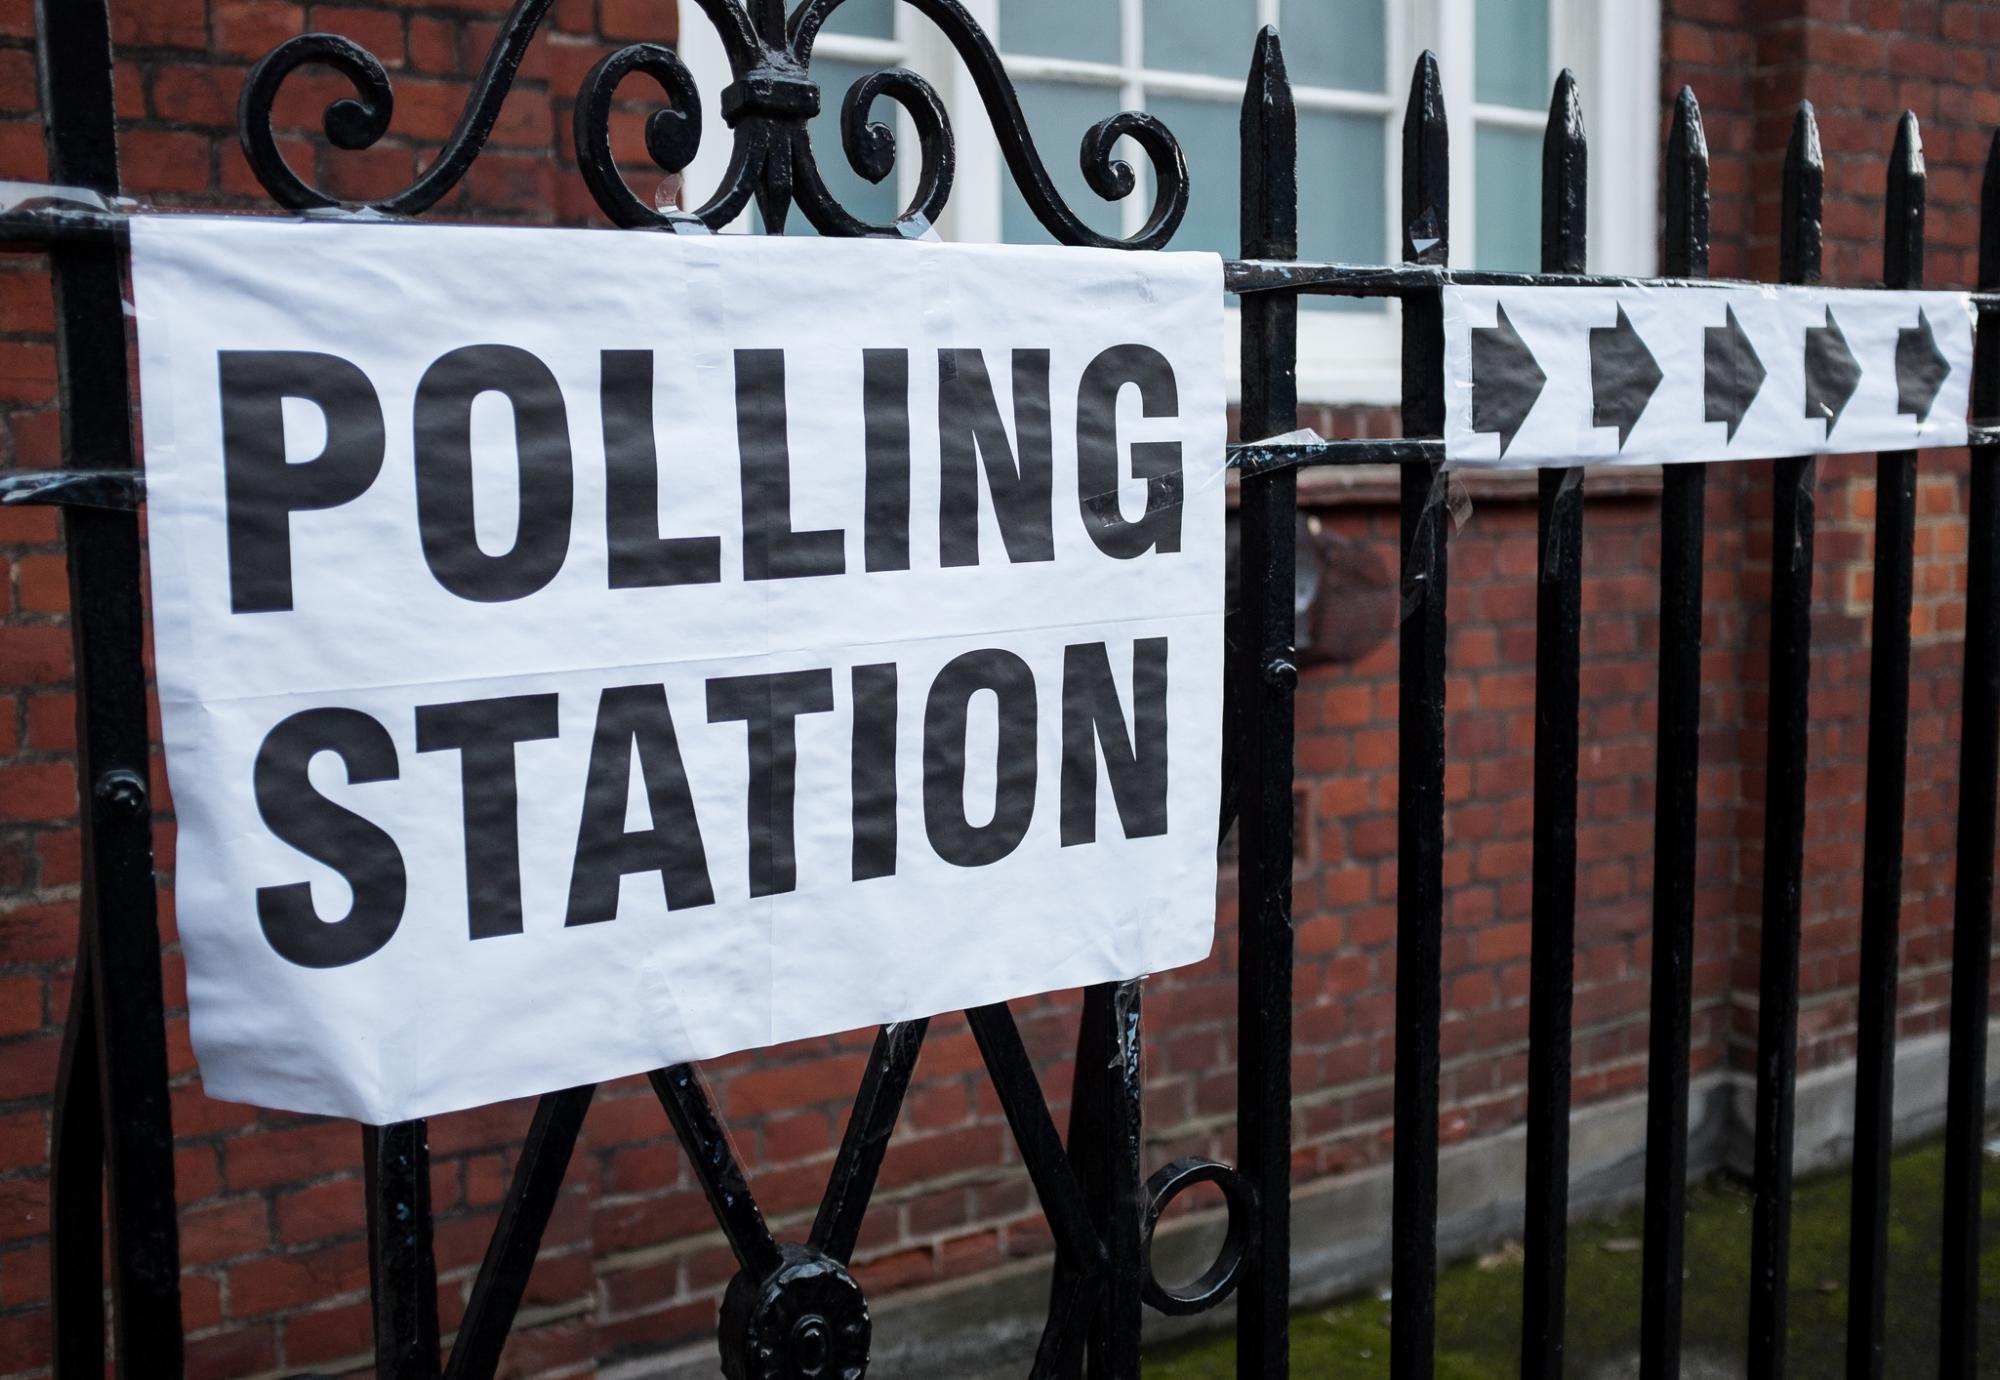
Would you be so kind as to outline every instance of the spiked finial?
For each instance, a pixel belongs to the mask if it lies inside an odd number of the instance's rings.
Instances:
[[[1667,145],[1666,201],[1665,272],[1673,277],[1703,277],[1709,271],[1709,156],[1699,104],[1691,87],[1683,86],[1677,97]]]
[[[1246,257],[1293,258],[1297,256],[1297,115],[1277,29],[1266,25],[1257,37],[1241,113],[1241,228],[1243,252]]]
[[[1927,175],[1918,121],[1914,112],[1906,111],[1898,123],[1889,165],[1885,217],[1884,285],[1892,289],[1908,289],[1920,286],[1923,278],[1923,246]]]
[[[1781,199],[1780,281],[1791,284],[1817,283],[1821,272],[1824,163],[1814,109],[1810,101],[1800,102],[1784,160]]]
[[[1438,59],[1427,49],[1418,59],[1411,86],[1403,130],[1402,206],[1405,219],[1403,252],[1407,262],[1442,265],[1448,258],[1449,226],[1449,139]]]
[[[2000,130],[1997,130],[1990,144],[1982,181],[1978,278],[1978,285],[1983,290],[2000,289]]]
[[[1583,272],[1586,261],[1587,223],[1587,144],[1578,85],[1574,73],[1565,67],[1556,81],[1543,143],[1542,170],[1542,269],[1547,272]]]

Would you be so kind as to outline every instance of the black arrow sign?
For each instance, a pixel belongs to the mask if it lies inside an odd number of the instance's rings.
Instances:
[[[1726,306],[1726,324],[1722,327],[1709,327],[1704,330],[1705,360],[1705,421],[1726,423],[1727,440],[1731,440],[1766,378],[1766,371],[1732,309]]]
[[[1805,377],[1805,417],[1825,418],[1828,438],[1837,425],[1843,409],[1856,390],[1862,371],[1829,307],[1825,314],[1826,326],[1807,328],[1804,357]]]
[[[1589,342],[1593,397],[1593,426],[1616,426],[1621,450],[1663,378],[1660,368],[1620,304],[1614,326],[1591,328]]]
[[[1942,383],[1950,372],[1950,364],[1938,348],[1927,316],[1920,308],[1918,327],[1899,330],[1896,352],[1896,370],[1898,389],[1898,414],[1914,414],[1920,423],[1926,420]]]
[[[1472,380],[1472,428],[1475,433],[1498,433],[1502,457],[1541,394],[1547,378],[1527,346],[1511,324],[1503,308],[1496,305],[1497,325],[1491,328],[1474,328],[1471,332]]]

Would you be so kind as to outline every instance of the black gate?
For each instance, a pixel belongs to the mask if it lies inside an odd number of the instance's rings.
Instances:
[[[1242,435],[1289,433],[1295,427],[1298,294],[1393,297],[1403,301],[1403,439],[1240,446],[1241,593],[1231,619],[1225,810],[1240,829],[1239,1164],[1141,1162],[1141,983],[1088,991],[1079,1034],[1071,1120],[1060,1136],[1007,1007],[966,1013],[1053,1232],[1057,1264],[1033,1375],[1137,1377],[1142,1307],[1193,1315],[1235,1296],[1238,1374],[1287,1374],[1292,1079],[1293,628],[1297,470],[1308,465],[1400,464],[1406,617],[1401,627],[1392,1369],[1400,1380],[1432,1374],[1443,886],[1446,522],[1441,283],[1585,285],[1585,144],[1575,82],[1557,82],[1543,149],[1542,274],[1456,272],[1448,269],[1447,131],[1435,59],[1418,62],[1403,130],[1403,264],[1375,267],[1297,261],[1296,117],[1275,31],[1257,39],[1242,114],[1242,258],[1226,265],[1226,288],[1242,300]],[[105,1373],[105,1294],[99,1232],[108,1219],[118,1369],[127,1376],[181,1373],[182,1316],[147,776],[138,511],[120,270],[127,217],[118,193],[110,34],[103,0],[43,0],[38,4],[43,109],[54,188],[0,214],[0,246],[51,253],[57,300],[65,469],[0,476],[0,502],[60,505],[68,551],[79,713],[86,885],[51,1154],[55,1373],[66,1380]],[[815,38],[842,0],[695,0],[718,30],[734,73],[719,105],[735,151],[722,189],[697,211],[658,210],[633,192],[611,160],[609,117],[619,84],[642,72],[668,94],[646,127],[651,158],[669,172],[692,160],[704,123],[689,70],[666,45],[635,43],[590,73],[574,108],[583,177],[619,226],[705,234],[734,220],[752,201],[779,232],[794,206],[821,234],[920,233],[951,189],[954,149],[942,102],[921,76],[883,71],[854,84],[841,107],[842,143],[850,164],[879,182],[892,170],[889,128],[868,121],[878,96],[905,112],[920,137],[913,202],[892,225],[854,218],[827,189],[805,128],[822,95],[808,73]],[[1541,471],[1523,1374],[1559,1375],[1563,1354],[1571,986],[1575,893],[1582,472]],[[721,1310],[720,1357],[729,1377],[860,1377],[870,1349],[868,1305],[846,1269],[926,1023],[883,1028],[808,1241],[779,1242],[767,1229],[699,1077],[691,1066],[651,1076],[739,1265]],[[1701,638],[1704,466],[1669,466],[1664,482],[1642,1373],[1649,1380],[1678,1375],[1687,1117]],[[1774,551],[1749,1373],[1784,1374],[1815,469],[1810,457],[1771,465]],[[1881,1373],[1916,456],[1885,453],[1879,461],[1853,1205],[1849,1374]],[[1997,752],[2000,751],[2000,432],[1975,425],[1952,993],[1940,1375],[1976,1373],[1981,1139],[1985,1073]],[[454,1346],[442,1357],[432,1247],[425,1128],[422,1122],[363,1129],[377,1374],[385,1380],[493,1375],[591,1098],[590,1086],[543,1096]],[[369,147],[386,132],[392,92],[381,62],[349,39],[313,33],[262,59],[243,90],[238,133],[251,167],[281,208],[411,218],[437,204],[476,158],[551,0],[517,0],[448,145],[415,184],[369,208],[341,207],[283,162],[271,107],[285,78],[304,64],[344,74],[356,93],[326,111],[327,137],[343,148]],[[1157,248],[1170,242],[1188,203],[1189,171],[1172,133],[1129,111],[1099,123],[1080,151],[1089,188],[1116,200],[1136,190],[1133,170],[1111,156],[1121,137],[1134,139],[1153,163],[1154,204],[1143,230],[1126,242],[1090,231],[1058,194],[1033,144],[1006,72],[959,0],[906,0],[936,24],[972,72],[1015,183],[1048,232],[1065,243]],[[1667,142],[1663,289],[1707,274],[1708,162],[1698,107],[1681,93]],[[1218,1258],[1196,1282],[1169,1290],[1148,1264],[1153,1228],[1176,1195],[1199,1182],[1219,1185],[1228,1204],[1228,1235]],[[1816,281],[1821,263],[1822,159],[1812,109],[1802,104],[1784,162],[1782,282]],[[1921,283],[1926,175],[1913,116],[1904,116],[1888,171],[1884,282]],[[2000,142],[1988,165],[1981,228],[1982,309],[2000,303]],[[1980,339],[1972,406],[1978,419],[2000,416],[2000,338]]]

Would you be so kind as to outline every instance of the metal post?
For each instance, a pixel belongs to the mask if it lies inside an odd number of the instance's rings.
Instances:
[[[102,1170],[109,1188],[114,1346],[122,1370],[173,1380],[182,1370],[178,1240],[149,799],[149,759],[137,513],[69,506],[64,513],[76,686],[83,879],[78,965],[57,1095],[54,1200],[59,1231],[51,1253],[60,1376],[102,1375],[103,1319],[97,1262],[101,1240],[94,1178]],[[64,464],[71,469],[128,470],[134,468],[119,246],[109,242],[74,242],[52,247]],[[112,53],[106,8],[99,0],[39,0],[36,9],[41,100],[51,178],[114,196],[118,187]]]
[[[362,1129],[376,1376],[381,1380],[435,1380],[439,1372],[440,1344],[426,1122],[418,1120]]]
[[[1521,1371],[1526,1380],[1555,1380],[1563,1373],[1575,910],[1583,471],[1581,466],[1539,470],[1530,1025]],[[1556,84],[1543,144],[1541,268],[1547,273],[1582,273],[1586,265],[1587,147],[1576,77],[1566,69]]]
[[[1815,459],[1809,456],[1774,461],[1774,489],[1768,737],[1766,783],[1750,1304],[1749,1373],[1778,1380],[1786,1374],[1786,1318],[1798,1003],[1798,959],[1806,775]],[[1801,102],[1786,155],[1783,184],[1781,281],[1788,284],[1816,283],[1820,272],[1823,162],[1811,103]]]
[[[1704,523],[1706,464],[1669,466],[1663,481],[1653,920],[1640,1380],[1676,1380],[1680,1376],[1694,916],[1697,853]],[[1691,89],[1681,89],[1667,148],[1665,270],[1671,276],[1706,277],[1709,257],[1708,153],[1698,104]]]
[[[1905,807],[1917,456],[1913,451],[1883,454],[1878,458],[1868,750],[1864,835],[1853,1189],[1851,1205],[1847,1373],[1851,1380],[1881,1380],[1883,1368],[1898,951]],[[1885,287],[1904,289],[1922,286],[1926,174],[1916,116],[1907,112],[1899,122],[1890,161],[1885,219]]]
[[[1237,1372],[1280,1380],[1288,1373],[1293,928],[1292,924],[1294,691],[1296,684],[1293,597],[1295,571],[1296,471],[1288,468],[1244,479],[1241,490],[1241,643],[1236,675],[1243,723],[1239,819],[1239,1165],[1258,1193],[1256,1238],[1245,1261],[1238,1307]],[[1242,240],[1245,257],[1291,258],[1297,255],[1296,112],[1276,30],[1266,28],[1258,38],[1242,113]],[[1297,426],[1295,294],[1255,294],[1243,301],[1242,432],[1252,438],[1284,433]]]
[[[1949,1046],[1939,1374],[1942,1380],[1972,1380],[1978,1373],[1978,1328],[1980,1301],[1981,1203],[1996,814],[1996,773],[2000,771],[2000,476],[2000,446],[1973,447],[1968,508],[1968,578]],[[1981,204],[1979,286],[1989,292],[2000,288],[2000,135],[1996,135],[1986,162]],[[1983,324],[1976,338],[1971,408],[1977,418],[2000,413],[2000,334]]]
[[[1398,895],[1394,1173],[1393,1178],[1391,1371],[1396,1380],[1429,1380],[1434,1367],[1444,776],[1444,735],[1448,516],[1444,510],[1440,462],[1405,462],[1400,475],[1403,576],[1399,693]],[[1411,263],[1442,265],[1448,261],[1448,135],[1437,59],[1428,51],[1418,60],[1403,130],[1404,257]],[[1444,425],[1442,304],[1438,293],[1405,298],[1402,347],[1403,425],[1405,436],[1440,436]]]

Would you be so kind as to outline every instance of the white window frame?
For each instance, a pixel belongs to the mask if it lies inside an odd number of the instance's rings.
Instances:
[[[1563,65],[1578,73],[1591,147],[1589,227],[1591,267],[1604,272],[1650,274],[1656,267],[1658,145],[1660,137],[1659,0],[1550,0],[1550,85]],[[1401,118],[1416,55],[1428,47],[1439,55],[1447,116],[1457,145],[1451,167],[1452,262],[1478,262],[1473,131],[1481,124],[1540,132],[1547,113],[1480,104],[1473,100],[1475,0],[1386,0],[1389,90],[1381,94],[1308,88],[1296,92],[1300,108],[1377,115],[1384,120],[1386,221],[1380,262],[1400,260]],[[953,191],[937,228],[945,239],[987,243],[1001,238],[1002,179],[1008,175],[971,77],[944,36],[911,7],[898,4],[894,40],[825,33],[816,42],[814,56],[876,66],[906,65],[924,74],[945,102],[956,138],[957,170]],[[1390,404],[1400,399],[1400,318],[1393,302],[1380,312],[1301,312],[1297,384],[1302,404]],[[1145,71],[1142,52],[1144,0],[1121,0],[1123,49],[1116,65],[1006,54],[1003,0],[964,0],[996,44],[1016,80],[1077,81],[1120,90],[1120,108],[1140,108],[1144,91],[1241,101],[1242,78]],[[709,115],[730,77],[721,43],[694,5],[683,3],[680,51],[702,91]],[[690,205],[700,204],[719,182],[730,155],[726,126],[711,118],[699,153],[685,175]],[[918,176],[914,130],[900,117],[899,196],[907,202]],[[1138,231],[1151,203],[1143,185],[1121,204],[1126,234]],[[1237,395],[1239,313],[1226,312],[1231,398]],[[1275,23],[1281,0],[1258,0],[1259,23]],[[1073,157],[1073,145],[1040,149],[1045,161]],[[1517,194],[1539,199],[1539,188],[1526,185]],[[844,156],[836,148],[820,151],[821,158]]]

